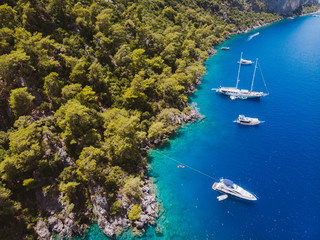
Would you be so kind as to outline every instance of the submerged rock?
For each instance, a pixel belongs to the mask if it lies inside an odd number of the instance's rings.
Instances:
[[[159,236],[163,236],[163,234],[160,228],[159,227],[158,225],[156,228],[156,234]]]

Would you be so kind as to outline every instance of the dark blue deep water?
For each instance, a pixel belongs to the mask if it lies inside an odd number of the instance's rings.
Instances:
[[[164,235],[156,235],[154,227],[150,227],[141,239],[215,239],[219,240],[244,239],[274,240],[299,239],[320,240],[320,17],[308,16],[291,20],[285,20],[267,27],[245,34],[237,35],[222,45],[231,47],[229,51],[220,51],[206,62],[207,73],[197,91],[191,98],[205,118],[199,122],[185,125],[170,142],[158,151],[217,178],[223,177],[231,179],[241,186],[257,195],[259,199],[254,203],[230,198],[219,203],[216,198],[219,194],[211,189],[213,180],[187,168],[181,169],[177,168],[178,164],[153,151],[150,155],[151,175],[155,180],[158,197],[163,209],[157,222]],[[242,51],[244,58],[254,60],[258,57],[270,95],[260,100],[233,100],[217,94],[210,88],[222,86],[235,86],[238,68],[237,62]],[[237,126],[233,121],[239,114],[256,117],[266,122],[256,127]],[[250,88],[254,66],[243,66],[241,72],[239,88]],[[85,239],[106,239],[94,226]],[[258,69],[255,90],[264,90],[262,78]],[[131,233],[125,233],[121,239],[132,239]],[[259,35],[249,40],[250,36],[259,31]]]

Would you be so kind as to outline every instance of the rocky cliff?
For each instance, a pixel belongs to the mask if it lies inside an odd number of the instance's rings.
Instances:
[[[265,6],[265,10],[279,14],[284,15],[290,15],[296,11],[303,6],[317,4],[320,2],[317,0],[262,0],[259,2],[263,2]]]

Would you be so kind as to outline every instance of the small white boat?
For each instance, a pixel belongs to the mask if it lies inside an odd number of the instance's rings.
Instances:
[[[237,99],[237,97],[235,96],[230,96],[230,99],[233,100]]]
[[[238,119],[237,119],[233,121],[239,124],[246,125],[257,125],[264,122],[265,121],[261,121],[257,118],[254,118],[246,117],[243,115],[239,115]]]
[[[222,47],[219,49],[224,50],[230,50],[230,47]]]
[[[215,182],[212,187],[214,191],[215,190],[238,198],[249,200],[253,200],[254,201],[258,199],[254,196],[254,195],[236,184],[232,181],[228,179],[223,179],[223,178],[219,181],[221,182]]]
[[[246,60],[241,58],[240,62],[237,62],[244,65],[250,65],[254,62],[250,60]]]
[[[222,195],[221,195],[217,197],[218,201],[220,201],[224,200],[228,198],[228,195],[226,194]]]

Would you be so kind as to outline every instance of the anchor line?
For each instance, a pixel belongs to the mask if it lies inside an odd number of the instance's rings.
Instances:
[[[156,150],[151,150],[154,151],[159,154],[169,159],[182,165],[196,172],[205,176],[214,180],[219,181],[219,180],[199,170],[185,164],[181,162],[166,155]]]

